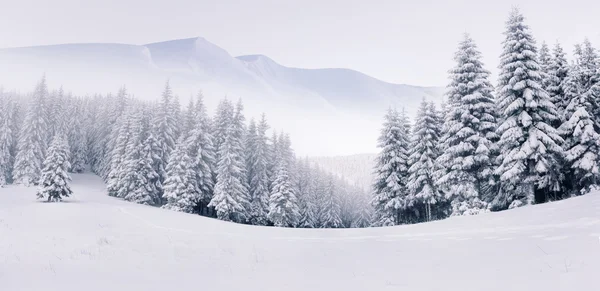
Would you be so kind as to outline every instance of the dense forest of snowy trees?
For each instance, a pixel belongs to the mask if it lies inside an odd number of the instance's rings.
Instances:
[[[49,91],[44,77],[30,95],[0,93],[0,184],[39,185],[38,197],[50,201],[58,201],[71,195],[68,172],[79,173],[89,168],[106,182],[108,194],[129,201],[241,223],[290,227],[321,228],[364,227],[369,226],[371,211],[366,192],[318,168],[306,159],[295,158],[289,136],[282,132],[270,131],[266,116],[246,122],[241,101],[234,104],[226,99],[222,100],[214,117],[209,116],[203,102],[203,97],[200,93],[183,108],[167,83],[158,103],[146,102],[131,97],[124,88],[115,95],[80,98],[65,94],[63,90]]]
[[[412,128],[403,113],[392,109],[387,113],[379,142],[380,151],[375,168],[374,194],[371,203],[375,211],[371,225],[393,225],[427,221],[455,215],[469,215],[512,208],[530,204],[547,202],[584,194],[599,183],[600,121],[600,59],[596,50],[588,40],[576,46],[573,60],[569,63],[562,47],[557,43],[552,50],[543,42],[539,50],[522,14],[515,8],[507,21],[502,54],[500,58],[498,85],[494,88],[489,80],[489,72],[485,69],[475,42],[467,35],[460,43],[455,57],[456,65],[450,72],[450,83],[447,87],[447,101],[438,112],[432,103],[423,102]]]
[[[328,228],[386,226],[435,220],[457,215],[471,215],[557,200],[587,193],[600,182],[600,57],[588,39],[577,45],[570,63],[560,43],[551,49],[543,42],[539,50],[522,14],[514,9],[507,20],[496,88],[491,83],[474,40],[466,34],[455,55],[456,66],[451,69],[446,102],[439,108],[424,99],[413,122],[403,111],[389,109],[377,144],[382,151],[376,156],[371,197],[365,194],[364,185],[355,184],[322,170],[308,159],[295,157],[288,134],[271,129],[265,116],[247,121],[242,102],[221,101],[214,116],[209,116],[200,93],[183,107],[167,83],[159,102],[145,102],[130,96],[124,88],[114,95],[100,95],[84,98],[74,97],[61,90],[49,91],[44,77],[29,96],[5,92],[0,94],[0,184],[39,185],[38,197],[54,202],[71,195],[68,172],[80,173],[89,168],[106,182],[108,195],[133,202],[240,223],[285,227]]]

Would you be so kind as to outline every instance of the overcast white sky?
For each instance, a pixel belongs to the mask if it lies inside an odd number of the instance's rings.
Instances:
[[[504,22],[511,7],[518,6],[525,15],[538,41],[545,40],[550,43],[560,40],[571,53],[573,44],[587,36],[600,48],[600,0],[525,0],[521,1],[445,0],[293,0],[177,0],[163,1],[139,0],[0,0],[0,47],[13,47],[64,43],[105,42],[139,44],[174,39],[202,36],[235,55],[250,54],[265,54],[283,65],[307,68],[336,67],[352,68],[386,81],[418,85],[446,85],[447,71],[452,65],[452,55],[463,32],[470,32],[483,52],[487,67],[494,72],[500,52]]]

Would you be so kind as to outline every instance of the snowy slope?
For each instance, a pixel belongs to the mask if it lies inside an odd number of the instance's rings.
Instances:
[[[471,217],[452,218],[444,221],[418,225],[367,229],[323,230],[281,229],[240,225],[123,202],[105,195],[103,185],[97,177],[85,174],[73,176],[74,197],[62,203],[49,204],[34,201],[34,188],[11,187],[0,189],[0,289],[14,291],[29,290],[128,290],[289,290],[459,290],[463,291],[498,290],[524,291],[541,290],[597,290],[600,265],[600,195],[596,193],[560,202]]]
[[[439,101],[442,94],[442,89],[435,87],[420,87],[407,85],[386,83],[356,71],[347,69],[302,69],[285,67],[262,55],[239,56],[237,58],[245,62],[249,69],[274,88],[293,88],[297,90],[315,94],[322,97],[337,108],[341,108],[355,112],[366,112],[379,114],[390,106],[406,107],[411,110],[417,107],[423,96],[430,100]]]
[[[219,100],[226,96],[233,99],[243,98],[249,116],[257,117],[264,112],[272,125],[290,132],[294,146],[300,153],[312,155],[334,155],[373,151],[375,147],[376,132],[386,109],[391,106],[405,106],[409,113],[414,113],[422,97],[437,101],[441,101],[442,89],[387,83],[355,71],[346,69],[303,69],[284,67],[264,55],[233,57],[225,50],[201,37],[140,45],[110,44],[76,44],[0,49],[0,86],[8,90],[30,91],[44,73],[51,87],[64,86],[66,90],[80,95],[115,92],[125,84],[131,93],[142,99],[157,100],[166,80],[170,81],[174,92],[182,98],[182,104],[186,104],[186,99],[200,90],[205,94],[207,107],[214,110]]]

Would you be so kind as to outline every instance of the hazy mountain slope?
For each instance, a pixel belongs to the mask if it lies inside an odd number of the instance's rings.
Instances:
[[[4,290],[18,291],[41,290],[127,290],[136,291],[205,289],[210,290],[392,290],[531,291],[596,290],[597,274],[600,269],[600,217],[600,195],[596,193],[559,202],[470,217],[457,217],[437,222],[408,226],[362,229],[283,229],[242,225],[124,202],[107,196],[99,178],[85,174],[73,176],[74,196],[63,203],[44,203],[35,201],[35,188],[9,187],[0,189],[0,284]]]
[[[0,49],[0,85],[8,90],[30,91],[44,73],[47,77],[49,84],[54,87],[63,86],[76,94],[86,94],[115,92],[125,84],[131,93],[145,99],[154,100],[158,98],[167,79],[171,82],[173,90],[183,99],[182,104],[186,104],[186,99],[200,90],[204,92],[208,107],[213,110],[220,99],[226,96],[233,99],[243,98],[249,115],[257,117],[264,111],[273,125],[290,132],[296,149],[302,154],[319,155],[334,155],[373,151],[378,127],[385,110],[391,106],[405,106],[409,113],[414,113],[422,97],[437,101],[441,99],[440,89],[387,83],[350,69],[302,69],[285,67],[262,55],[233,57],[225,50],[199,37],[141,45],[109,44],[73,44],[19,48]]]
[[[434,87],[420,87],[407,85],[386,83],[356,71],[347,69],[306,69],[290,68],[280,65],[268,57],[261,55],[250,55],[237,57],[245,62],[250,70],[274,87],[283,87],[287,86],[304,90],[320,95],[337,108],[350,109],[354,111],[373,111],[380,112],[390,106],[406,107],[410,109],[416,108],[422,97],[439,102],[442,89]]]

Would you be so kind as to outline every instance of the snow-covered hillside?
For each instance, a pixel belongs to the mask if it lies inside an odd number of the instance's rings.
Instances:
[[[74,195],[61,203],[44,203],[35,201],[35,188],[8,187],[0,189],[0,289],[5,290],[89,290],[188,290],[195,289],[220,290],[457,290],[465,291],[499,290],[597,290],[600,265],[600,195],[595,193],[558,202],[472,217],[458,217],[432,223],[384,228],[328,230],[292,229],[247,226],[124,202],[107,196],[100,178],[87,174],[73,176]]]
[[[437,87],[424,87],[387,83],[350,69],[302,69],[286,67],[263,55],[233,57],[225,50],[203,38],[199,37],[142,45],[110,44],[71,44],[20,48],[0,49],[0,86],[7,90],[31,91],[44,73],[51,87],[65,86],[75,94],[80,95],[114,92],[124,85],[137,97],[151,100],[158,99],[165,82],[169,80],[175,93],[183,99],[181,104],[186,104],[186,99],[202,89],[208,107],[214,109],[221,98],[228,96],[233,99],[243,98],[251,116],[258,116],[264,112],[271,121],[290,132],[293,141],[300,153],[312,155],[334,155],[373,151],[375,147],[376,133],[386,109],[391,106],[406,107],[408,112],[415,113],[418,104],[424,96],[433,101],[441,101],[442,89]],[[322,143],[314,143],[317,138]]]

